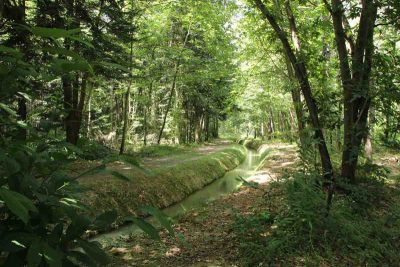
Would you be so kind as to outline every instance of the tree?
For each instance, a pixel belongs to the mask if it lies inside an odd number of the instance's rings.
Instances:
[[[308,71],[305,63],[300,55],[301,51],[301,45],[297,35],[297,28],[295,19],[292,15],[289,2],[286,2],[286,6],[289,18],[290,28],[292,35],[292,40],[295,51],[292,47],[284,31],[266,5],[260,0],[253,0],[256,7],[260,11],[263,16],[269,23],[282,43],[285,52],[295,72],[296,77],[307,105],[311,120],[312,125],[314,129],[315,137],[318,143],[318,147],[324,176],[328,181],[332,179],[333,175],[333,170],[331,161],[319,117],[316,102],[312,95],[311,87],[308,76]]]
[[[374,49],[374,30],[378,6],[376,2],[372,0],[365,0],[361,1],[361,8],[357,36],[353,37],[344,27],[347,23],[348,19],[341,0],[332,0],[331,5],[325,0],[325,3],[332,17],[338,55],[340,63],[340,69],[344,100],[344,147],[342,157],[341,175],[350,181],[354,181],[357,164],[363,137],[366,135],[369,109],[371,104],[370,89],[370,81]],[[350,47],[350,52],[346,46],[346,41]]]

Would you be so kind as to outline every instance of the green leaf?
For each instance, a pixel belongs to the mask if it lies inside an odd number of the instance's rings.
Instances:
[[[66,231],[66,233],[65,237],[68,241],[73,240],[82,236],[84,232],[88,229],[91,222],[86,216],[81,215],[77,215],[73,220],[72,224],[70,224]]]
[[[62,256],[61,252],[51,247],[46,243],[44,243],[43,246],[42,252],[43,256],[48,264],[52,267],[57,267],[62,266]]]
[[[140,218],[133,217],[129,217],[125,219],[127,222],[131,222],[135,224],[144,232],[151,238],[155,240],[160,240],[159,231],[152,225],[144,220]]]
[[[30,246],[28,250],[27,256],[28,266],[30,267],[34,267],[39,266],[42,260],[42,254],[41,256],[42,247],[41,243],[39,239],[35,239]]]
[[[7,54],[12,55],[12,57],[20,59],[23,55],[19,50],[12,48],[6,46],[0,45],[0,52],[3,53]]]
[[[33,235],[23,232],[10,232],[12,233],[8,233],[1,237],[0,244],[0,251],[13,252],[15,252],[26,249],[27,247],[35,237]]]
[[[14,191],[9,190],[5,188],[0,188],[0,198],[4,201],[6,205],[12,213],[13,213],[19,218],[26,224],[27,224],[30,218],[29,213],[29,211],[33,211],[37,212],[36,208],[30,199],[26,198],[25,196]]]
[[[9,73],[9,70],[7,66],[2,64],[0,64],[0,75],[4,76],[5,75]]]
[[[105,228],[111,224],[117,219],[117,215],[118,215],[116,210],[110,210],[112,211],[108,211],[98,216],[93,223],[96,229],[101,229]]]
[[[80,37],[74,36],[69,36],[69,39],[79,42],[85,45],[90,48],[95,49],[95,47],[89,42],[91,41],[88,41]]]
[[[259,189],[260,187],[258,183],[251,181],[250,182],[245,180],[243,177],[239,176],[238,175],[238,179],[237,177],[236,180],[241,181],[245,187],[249,187],[255,189]]]
[[[80,71],[84,72],[87,71],[91,73],[92,74],[94,73],[92,68],[90,64],[87,61],[83,60],[75,61],[71,61],[63,59],[56,59],[52,65],[53,70],[60,74],[67,73],[74,71]]]
[[[58,28],[54,28],[36,27],[31,27],[30,30],[34,35],[46,38],[54,38],[56,39],[70,37],[80,32],[80,29],[67,30]]]
[[[120,70],[124,72],[129,72],[129,69],[126,67],[119,64],[102,61],[98,61],[100,62],[96,62],[96,64],[107,68],[112,69]]]
[[[100,264],[98,265],[104,266],[111,262],[107,254],[101,249],[100,245],[96,242],[89,242],[85,240],[80,240],[79,239],[78,244],[92,260],[98,263]]]
[[[156,208],[149,206],[144,206],[140,208],[142,211],[154,216],[160,223],[161,225],[167,229],[169,233],[173,236],[175,235],[175,231],[173,229],[169,219],[163,212]]]
[[[82,57],[77,53],[71,50],[66,49],[61,47],[46,47],[42,49],[42,50],[54,55],[61,55],[70,57],[84,61],[83,57]]]
[[[21,166],[20,165],[15,159],[10,157],[6,157],[4,160],[5,165],[6,169],[5,169],[7,174],[10,175],[14,174],[20,171],[21,170]]]
[[[4,110],[6,112],[10,115],[15,117],[17,116],[15,111],[8,107],[6,104],[0,103],[0,109]]]
[[[189,243],[188,242],[182,233],[177,233],[177,237],[180,244],[184,246],[184,247],[188,249],[192,248],[192,245]]]

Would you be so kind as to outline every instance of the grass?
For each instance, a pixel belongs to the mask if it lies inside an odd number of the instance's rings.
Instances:
[[[163,157],[176,154],[179,153],[191,151],[190,150],[191,147],[187,146],[179,146],[159,145],[153,145],[151,146],[146,146],[141,148],[138,153],[139,157],[151,157],[149,158],[158,157]]]
[[[264,141],[257,139],[246,139],[243,143],[243,145],[249,149],[257,150],[261,147],[264,142]]]
[[[167,167],[158,168],[150,170],[145,170],[132,166],[121,165],[110,167],[114,170],[120,171],[123,175],[131,177],[132,181],[122,181],[110,175],[102,174],[92,177],[85,178],[80,181],[82,185],[92,189],[83,196],[86,202],[93,208],[90,212],[96,214],[108,210],[116,208],[120,216],[120,220],[125,216],[138,213],[138,207],[145,205],[150,205],[159,208],[165,208],[182,200],[192,193],[202,188],[206,185],[221,177],[228,171],[233,169],[245,159],[245,152],[243,147],[235,146],[217,152],[206,155],[191,161],[186,161]]]

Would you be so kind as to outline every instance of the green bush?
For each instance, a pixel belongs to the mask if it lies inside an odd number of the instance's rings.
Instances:
[[[68,176],[60,170],[60,162],[50,157],[47,151],[34,150],[22,145],[11,145],[0,148],[0,227],[0,251],[4,259],[5,266],[63,266],[76,266],[84,264],[90,266],[106,265],[109,261],[107,256],[100,247],[98,243],[85,240],[82,237],[87,230],[100,230],[105,228],[116,219],[116,211],[107,212],[92,220],[84,214],[87,209],[76,196],[83,191],[74,178]]]
[[[92,160],[103,159],[109,156],[112,152],[109,148],[94,141],[88,139],[82,138],[78,140],[78,148],[80,149],[80,153],[77,155],[81,158],[87,160]]]
[[[112,151],[108,148],[94,141],[83,138],[79,140],[77,146],[75,146],[62,140],[54,139],[49,139],[38,142],[33,144],[33,147],[36,147],[38,151],[46,151],[51,158],[56,160],[65,161],[72,161],[78,159],[92,160],[103,159],[111,155]]]
[[[374,171],[370,176],[362,178],[363,182],[356,185],[348,185],[349,193],[345,195],[336,194],[332,209],[327,217],[325,195],[318,185],[319,175],[296,174],[293,179],[272,185],[268,201],[279,207],[265,212],[269,217],[274,219],[266,223],[259,219],[261,215],[257,214],[235,220],[235,229],[238,234],[244,266],[256,266],[260,264],[273,265],[305,265],[318,266],[322,265],[333,266],[395,266],[400,260],[398,253],[400,241],[400,208],[395,202],[383,197],[389,194],[383,183],[376,176],[381,176]],[[380,196],[371,197],[378,191]],[[398,189],[395,194],[399,194]]]

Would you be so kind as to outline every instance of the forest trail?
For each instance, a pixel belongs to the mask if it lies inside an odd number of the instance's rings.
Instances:
[[[230,194],[210,203],[206,207],[189,212],[177,220],[174,227],[176,231],[184,236],[186,244],[169,236],[165,231],[161,233],[162,238],[161,242],[152,241],[145,235],[126,237],[121,237],[121,242],[107,249],[114,255],[114,266],[237,266],[239,260],[238,249],[238,243],[234,234],[232,222],[235,217],[260,211],[265,203],[263,196],[267,190],[269,181],[280,178],[287,169],[295,167],[297,156],[295,146],[280,143],[280,144],[263,145],[263,149],[269,150],[268,156],[253,176],[246,180],[260,183],[257,188],[242,186],[237,192]]]

